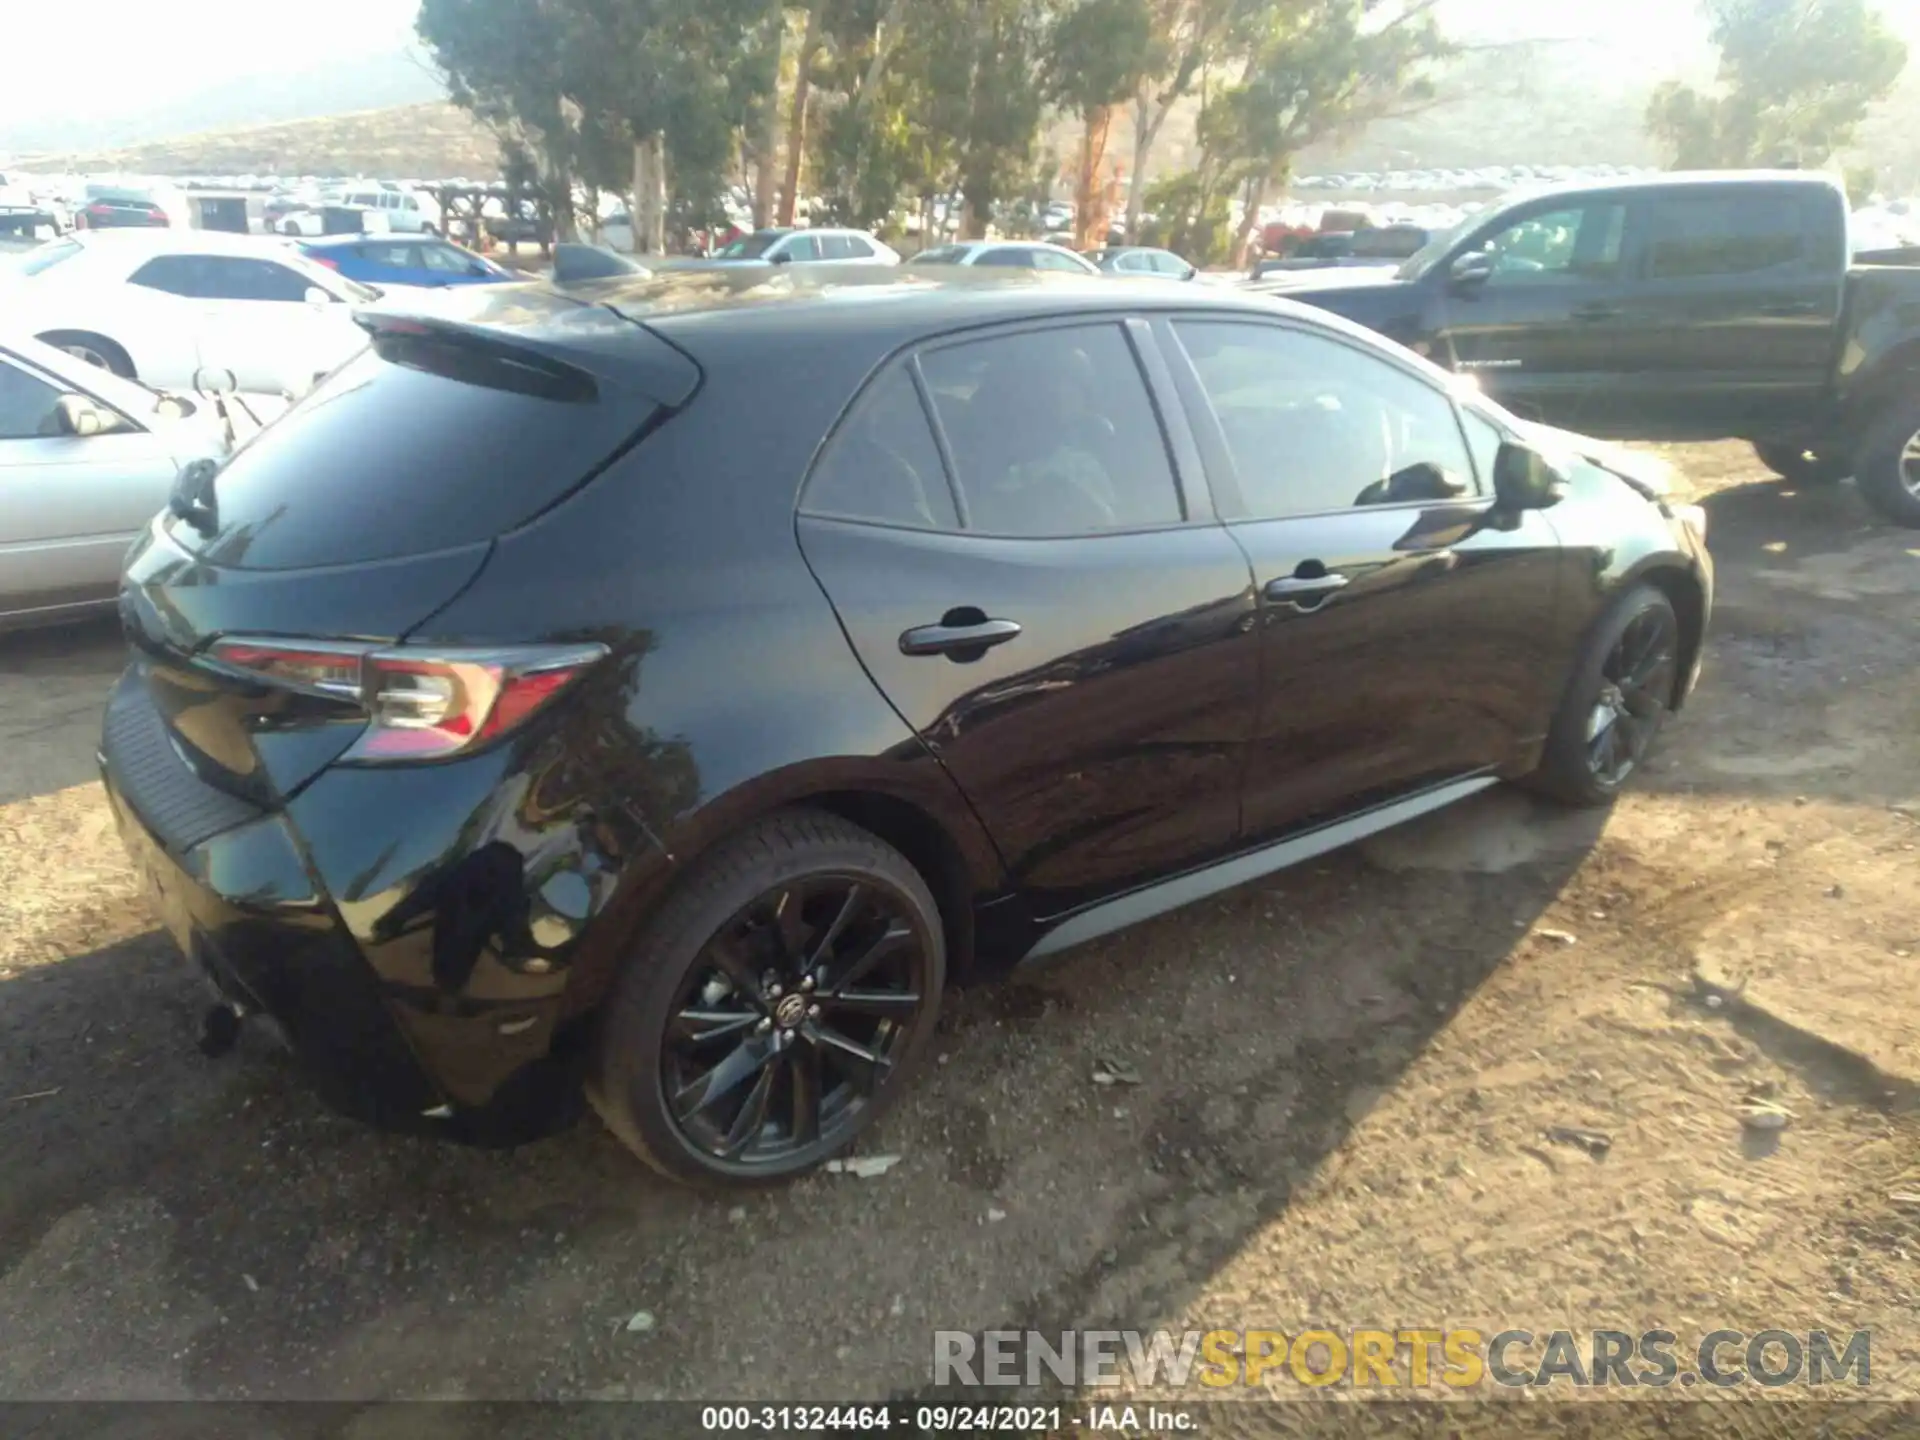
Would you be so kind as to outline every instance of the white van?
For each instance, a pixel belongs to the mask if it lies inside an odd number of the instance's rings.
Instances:
[[[384,214],[392,232],[438,232],[440,218],[437,204],[415,192],[380,186],[348,189],[337,203],[364,208]]]

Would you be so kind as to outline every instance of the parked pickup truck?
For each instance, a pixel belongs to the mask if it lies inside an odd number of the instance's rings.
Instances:
[[[1920,270],[1902,253],[1856,255],[1849,239],[1849,208],[1842,188],[1822,175],[1788,172],[1673,173],[1648,180],[1554,188],[1490,206],[1430,243],[1389,276],[1313,271],[1249,282],[1252,287],[1338,312],[1465,374],[1510,408],[1555,426],[1616,439],[1748,440],[1769,469],[1800,485],[1831,482],[1850,474],[1878,511],[1901,525],[1920,527]]]

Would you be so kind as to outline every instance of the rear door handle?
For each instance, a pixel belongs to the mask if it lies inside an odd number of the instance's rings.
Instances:
[[[1349,577],[1339,574],[1326,574],[1313,577],[1287,576],[1274,579],[1267,584],[1264,594],[1268,600],[1285,601],[1331,594],[1350,584]]]
[[[1015,638],[1023,631],[1018,622],[1002,619],[986,619],[977,623],[958,625],[938,624],[911,628],[900,635],[899,646],[902,653],[911,656],[941,655],[970,650],[982,651]]]
[[[1622,312],[1618,306],[1602,303],[1594,303],[1578,307],[1572,311],[1572,318],[1578,321],[1589,322],[1618,318]]]

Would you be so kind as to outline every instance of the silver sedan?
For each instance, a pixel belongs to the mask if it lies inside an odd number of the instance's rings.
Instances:
[[[29,338],[0,338],[0,630],[59,623],[112,609],[124,556],[133,538],[166,503],[178,471],[193,459],[223,457],[230,441],[204,402],[161,394]]]

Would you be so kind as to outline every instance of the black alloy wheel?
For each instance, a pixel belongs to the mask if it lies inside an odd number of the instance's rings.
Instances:
[[[1618,789],[1641,763],[1662,721],[1675,687],[1679,636],[1677,618],[1670,605],[1649,606],[1635,613],[1600,667],[1602,680],[1589,713],[1586,738],[1588,765],[1597,783],[1610,789]]]
[[[1671,707],[1680,674],[1682,633],[1677,613],[1665,592],[1650,584],[1641,584],[1620,595],[1594,626],[1575,663],[1567,689],[1549,731],[1538,768],[1523,782],[1565,804],[1588,806],[1609,804],[1642,764]]]
[[[836,1150],[901,1062],[916,1019],[928,998],[926,958],[914,920],[901,898],[853,876],[816,874],[763,892],[708,941],[679,989],[662,1054],[661,1083],[675,1122],[688,1142],[716,1160],[751,1165],[777,1165],[820,1144]]]
[[[946,976],[938,909],[920,876],[900,854],[864,830],[830,815],[791,811],[755,825],[699,862],[641,935],[610,1004],[589,1095],[617,1135],[658,1168],[680,1179],[738,1184],[768,1183],[796,1176],[846,1148],[893,1101],[932,1030]]]

